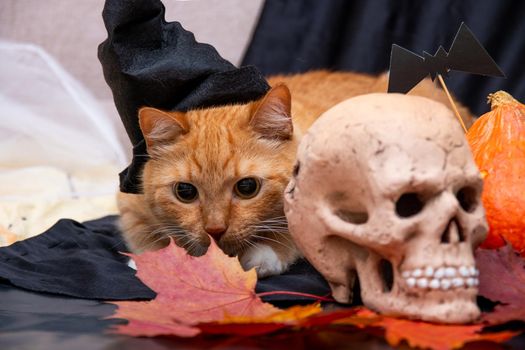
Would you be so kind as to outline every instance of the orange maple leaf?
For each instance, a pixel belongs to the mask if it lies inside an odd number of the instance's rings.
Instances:
[[[483,328],[483,324],[460,325],[438,324],[420,321],[403,319],[379,315],[367,309],[362,308],[353,315],[347,318],[339,319],[333,324],[349,324],[361,328],[366,329],[370,327],[379,327],[383,328],[385,332],[384,336],[387,342],[393,346],[398,346],[402,341],[406,341],[411,347],[439,350],[457,349],[462,347],[467,343],[481,341],[504,342],[518,334],[510,331],[495,333],[480,333]]]

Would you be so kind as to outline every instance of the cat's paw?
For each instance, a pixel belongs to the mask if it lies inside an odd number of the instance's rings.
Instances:
[[[281,260],[272,247],[264,244],[258,244],[257,246],[251,247],[240,257],[240,262],[244,270],[248,270],[255,267],[258,278],[261,278],[281,274],[289,267],[290,263]]]

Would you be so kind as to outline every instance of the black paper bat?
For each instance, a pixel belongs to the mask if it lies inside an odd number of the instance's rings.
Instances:
[[[447,76],[450,70],[461,71],[469,73],[488,76],[505,77],[505,75],[466,25],[462,22],[448,53],[441,45],[434,55],[424,52],[422,57],[406,49],[395,44],[392,45],[388,92],[406,93],[410,90],[428,75],[434,80],[437,75]]]

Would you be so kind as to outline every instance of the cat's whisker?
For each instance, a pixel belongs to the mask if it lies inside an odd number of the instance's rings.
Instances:
[[[249,238],[245,238],[242,242],[247,244],[247,246],[252,247],[256,247],[256,243],[255,243],[251,241],[250,240]]]
[[[285,222],[287,221],[285,216],[280,217],[280,216],[278,217],[274,217],[262,220],[260,221],[263,222],[273,222],[277,221],[281,222]]]
[[[272,230],[272,234],[274,234],[277,236],[285,239],[293,245],[295,244],[292,239],[288,229],[284,230]]]
[[[144,234],[139,237],[138,240],[144,251],[149,249],[153,247],[158,243],[163,240],[167,238],[173,237],[177,243],[183,237],[187,236],[187,233],[177,225],[162,223],[150,225],[144,229]],[[151,231],[152,227],[158,227],[156,228]]]
[[[278,226],[270,226],[264,225],[266,226],[253,226],[251,227],[259,231],[262,230],[273,231],[285,233],[288,233],[289,231],[287,228]]]
[[[173,236],[173,237],[178,240],[177,245],[184,249],[191,255],[195,255],[197,251],[197,249],[204,249],[204,247],[200,239],[190,234],[186,231],[182,231],[185,233],[177,236]]]
[[[160,228],[154,231],[153,232],[157,231],[169,234],[178,235],[184,235],[188,233],[184,230],[178,227],[174,227],[176,226],[172,227],[166,227]]]
[[[280,238],[284,239],[288,244],[289,242],[290,247],[295,247],[295,243],[290,237],[288,234],[278,234],[277,233],[276,238]]]
[[[259,225],[266,226],[264,225],[271,226],[276,226],[285,228],[289,227],[287,226],[287,222],[281,221],[275,221],[271,222],[267,221],[262,221],[254,225]]]
[[[271,222],[276,221],[283,222],[287,222],[286,216],[279,216],[270,218],[266,219],[260,221],[262,222]]]
[[[259,221],[260,224],[282,224],[283,226],[287,226],[288,221],[287,223],[286,217],[275,217],[271,218]]]
[[[289,236],[289,232],[287,229],[277,228],[273,228],[266,226],[260,226],[258,227],[253,227],[255,228],[255,232],[259,234],[272,234],[279,237],[283,237],[288,238]]]
[[[193,243],[193,239],[190,237],[180,237],[178,242],[181,248],[182,248],[186,249],[189,245]]]
[[[228,242],[228,246],[227,248],[228,252],[232,252],[232,251],[236,253],[236,255],[240,255],[240,253],[243,253],[249,246],[248,242],[246,242],[247,239],[239,235],[234,235],[232,236],[233,240]]]
[[[146,245],[142,247],[142,250],[145,251],[149,250],[151,248],[156,244],[165,239],[167,237],[162,236],[160,237],[159,237],[153,241],[150,242]]]
[[[268,237],[256,235],[254,235],[251,237],[258,239],[269,241],[279,244],[291,250],[294,250],[294,248],[282,242]]]
[[[253,226],[251,227],[259,231],[261,230],[264,231],[264,230],[269,231],[273,231],[283,233],[287,233],[289,232],[287,228],[281,227],[276,227],[268,226],[264,225],[266,226]]]
[[[250,246],[249,241],[245,238],[246,239],[239,240],[239,247],[240,253],[244,253]]]
[[[259,222],[262,224],[270,224],[277,223],[287,225],[288,223],[288,221],[286,221],[286,218],[270,218],[272,219],[262,220]]]
[[[245,239],[244,241],[248,246],[249,248],[253,248],[257,250],[260,250],[261,248],[262,247],[258,244],[249,240],[250,239]]]
[[[250,228],[256,233],[252,234],[250,238],[256,239],[264,241],[273,242],[282,246],[290,250],[295,250],[295,245],[291,238],[289,234],[288,225],[287,221],[285,216],[275,216],[277,217],[268,218],[250,226]],[[250,242],[252,246],[257,244]],[[273,236],[273,238],[267,236]]]

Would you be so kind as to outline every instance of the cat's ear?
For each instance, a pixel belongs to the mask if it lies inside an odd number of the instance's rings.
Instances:
[[[269,91],[260,104],[250,120],[250,124],[255,131],[265,138],[271,139],[286,140],[291,139],[293,135],[293,127],[291,115],[291,95],[287,86],[283,84],[278,84]]]
[[[188,132],[189,128],[185,113],[181,112],[166,112],[150,107],[144,107],[139,110],[139,119],[140,127],[149,149],[155,146],[173,142],[177,137]]]

